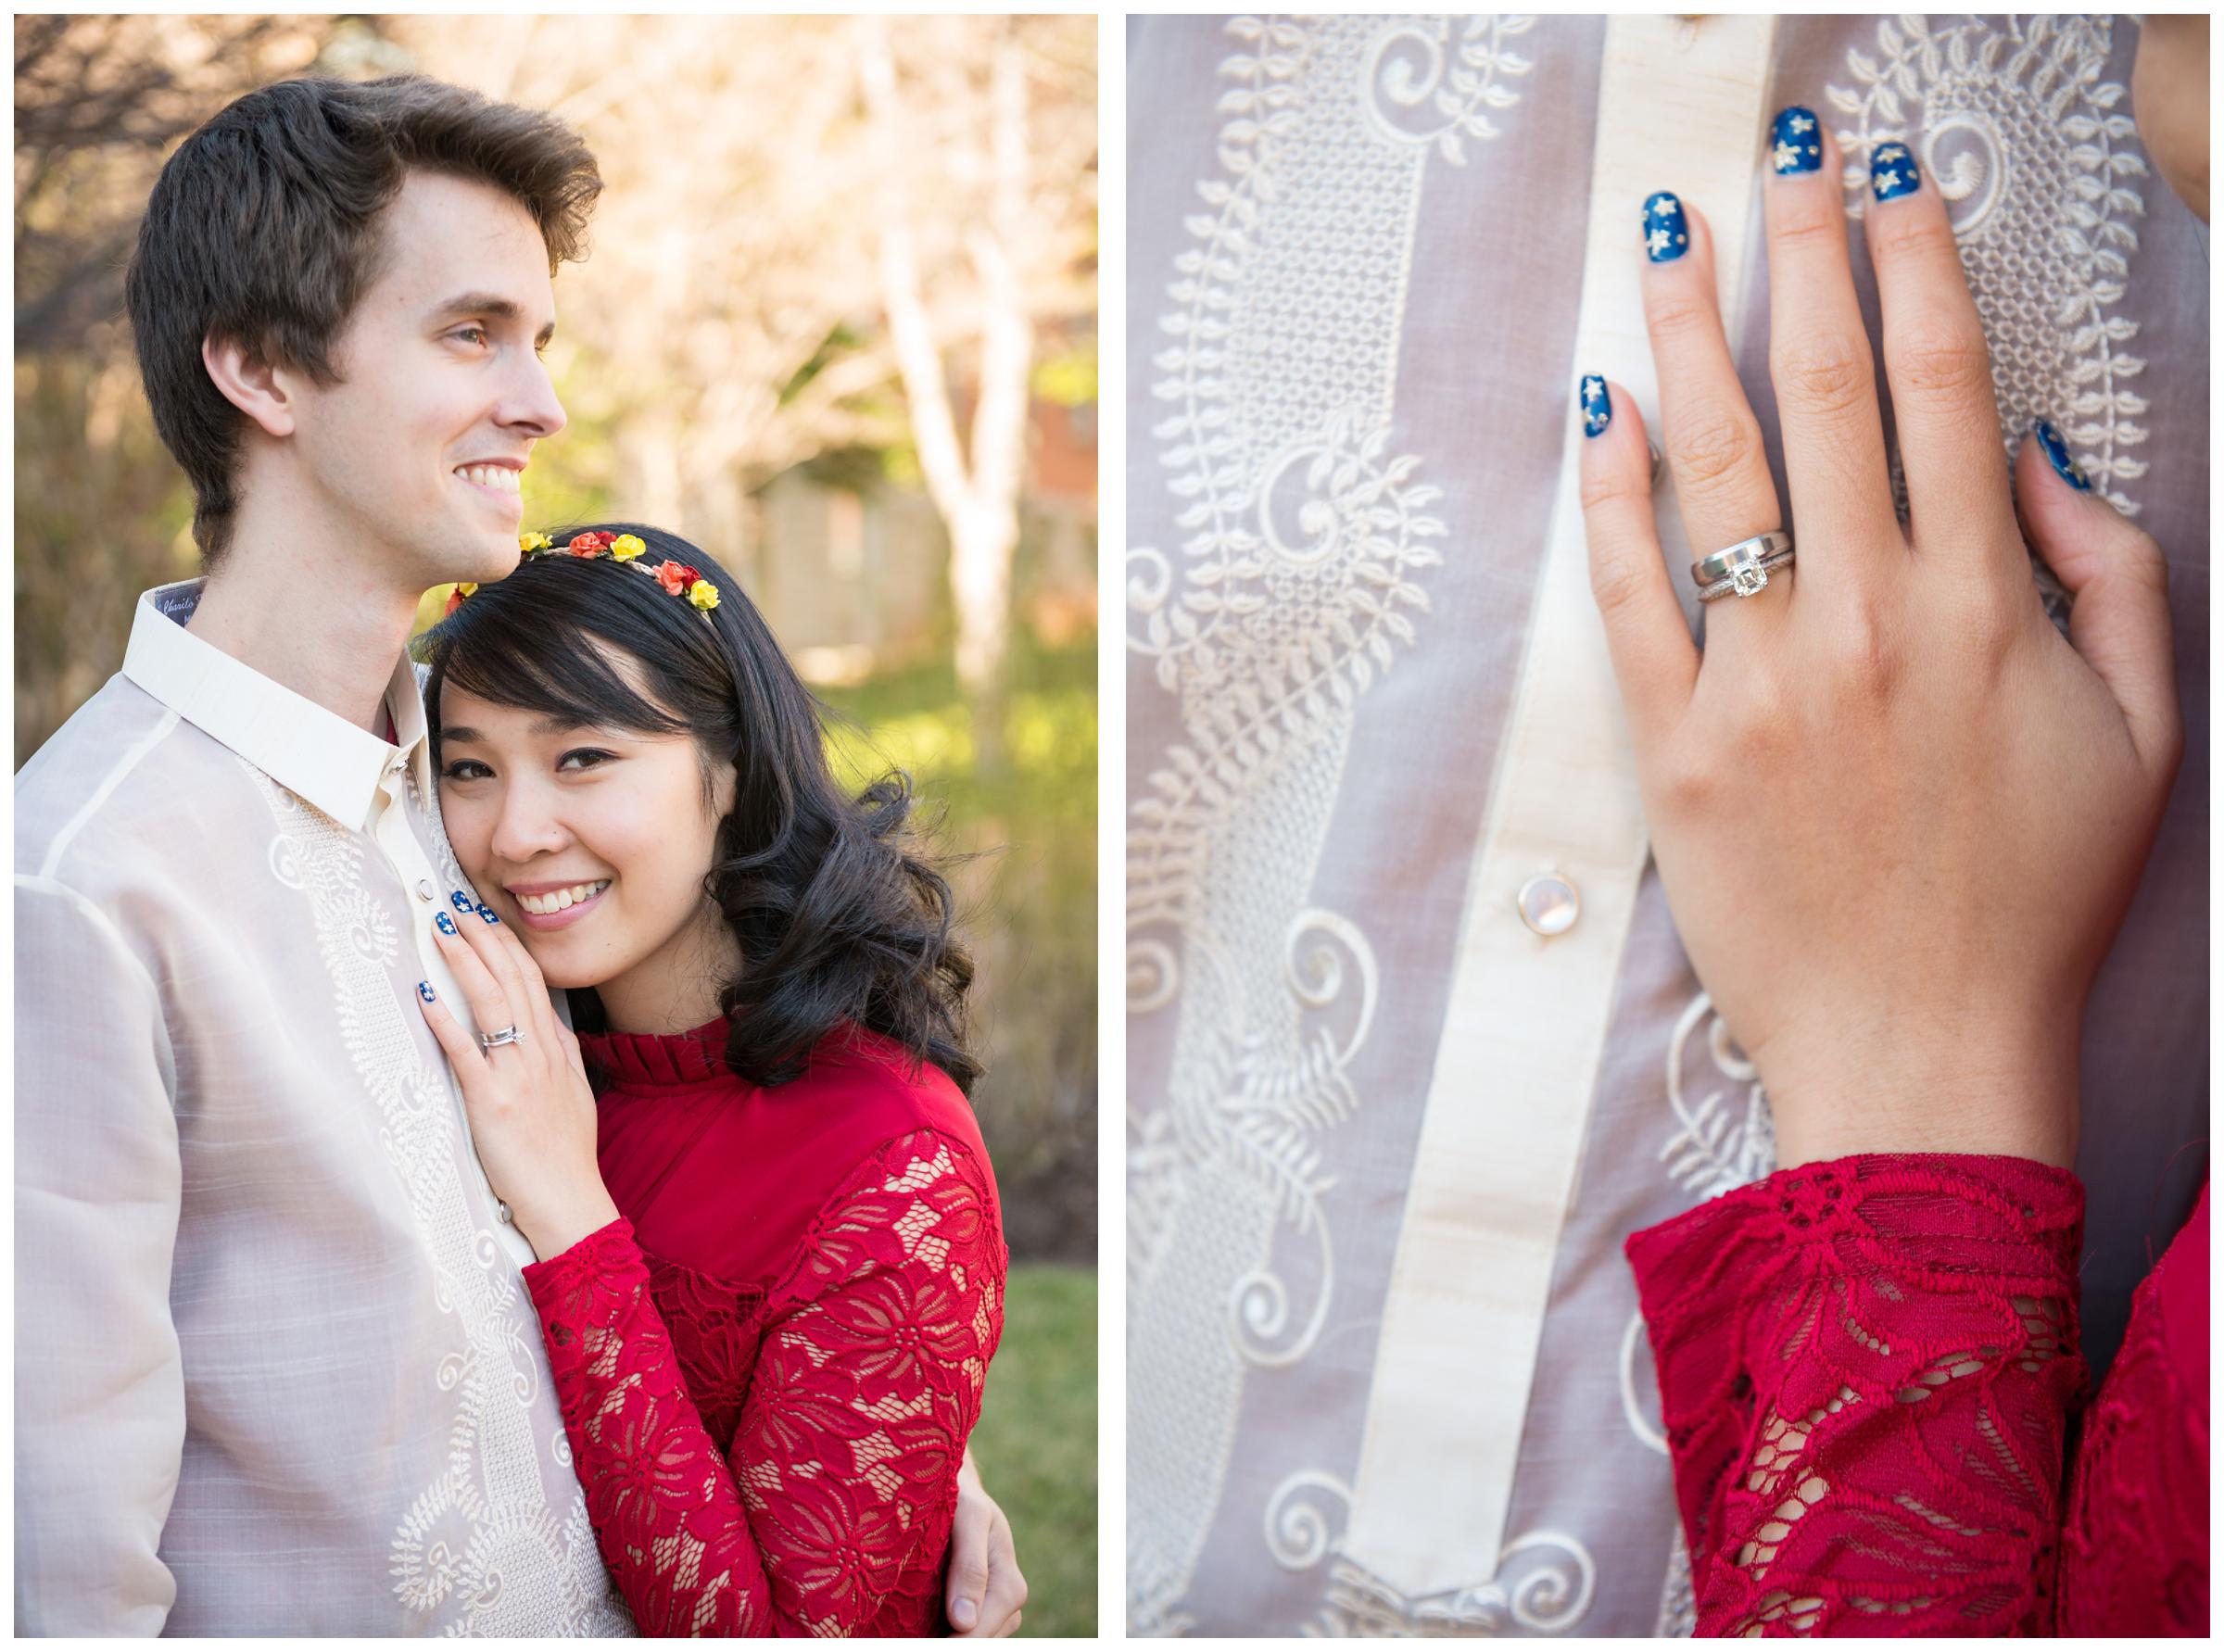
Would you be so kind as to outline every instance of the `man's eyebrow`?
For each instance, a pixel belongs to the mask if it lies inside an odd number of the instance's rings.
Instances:
[[[474,292],[460,295],[436,306],[430,313],[436,322],[462,315],[479,315],[513,322],[522,321],[524,312],[514,300],[490,293]],[[537,346],[545,346],[554,334],[556,323],[552,321],[542,328],[536,340]]]

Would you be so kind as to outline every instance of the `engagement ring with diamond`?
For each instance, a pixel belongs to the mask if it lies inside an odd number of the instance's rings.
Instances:
[[[1795,557],[1791,536],[1779,530],[1758,535],[1708,556],[1691,565],[1691,575],[1699,586],[1701,602],[1734,594],[1743,599],[1767,588],[1770,570],[1791,563]]]

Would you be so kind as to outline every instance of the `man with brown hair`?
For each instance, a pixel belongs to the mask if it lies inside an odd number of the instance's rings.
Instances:
[[[600,1563],[519,1269],[534,1256],[478,1167],[449,1069],[412,1002],[420,980],[461,1003],[432,939],[433,919],[465,885],[439,828],[419,685],[403,651],[421,593],[437,584],[500,579],[517,564],[521,473],[566,418],[539,356],[554,330],[553,271],[579,255],[600,179],[587,145],[558,120],[415,76],[364,82],[291,81],[239,98],[188,139],[164,168],[145,219],[126,295],[158,429],[192,480],[206,575],[143,597],[122,669],[22,769],[17,790],[17,1628],[19,1633],[612,1634],[633,1627]],[[1022,1592],[996,1512],[969,1475],[951,1572],[991,1571],[976,1626],[1003,1629]]]

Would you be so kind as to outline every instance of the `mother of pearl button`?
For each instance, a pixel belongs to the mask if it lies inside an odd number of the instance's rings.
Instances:
[[[1523,884],[1517,897],[1517,908],[1523,923],[1537,935],[1549,938],[1565,933],[1576,921],[1580,909],[1578,894],[1571,881],[1555,872],[1535,876]]]

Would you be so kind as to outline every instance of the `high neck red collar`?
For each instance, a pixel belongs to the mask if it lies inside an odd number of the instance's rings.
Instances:
[[[682,1034],[655,1035],[617,1032],[578,1034],[585,1058],[603,1068],[618,1083],[626,1085],[670,1086],[697,1084],[727,1076],[724,1059],[728,1023],[722,1015]]]

